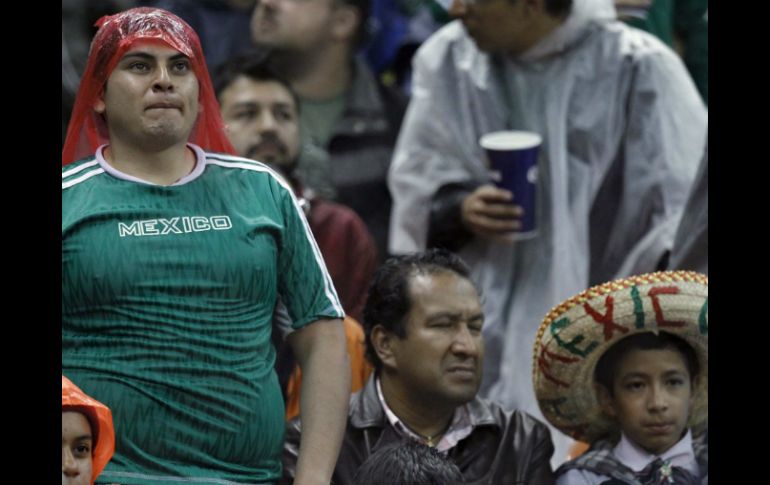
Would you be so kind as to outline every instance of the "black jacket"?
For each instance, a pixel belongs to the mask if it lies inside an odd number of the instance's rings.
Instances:
[[[496,404],[476,397],[470,404],[471,416],[476,425],[471,435],[460,441],[448,454],[462,472],[467,484],[513,485],[518,484],[546,485],[555,483],[550,463],[553,448],[548,427],[527,414],[517,411],[505,411]],[[403,439],[390,425],[378,399],[373,374],[363,389],[351,397],[348,422],[342,446],[333,477],[333,485],[351,485],[357,469],[373,452],[388,445],[399,442]],[[294,475],[300,438],[300,423],[298,418],[288,422],[283,455],[284,475],[283,483],[291,484]]]

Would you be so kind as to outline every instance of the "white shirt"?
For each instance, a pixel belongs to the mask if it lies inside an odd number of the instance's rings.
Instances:
[[[613,454],[619,461],[632,470],[637,473],[644,469],[649,464],[659,458],[665,461],[670,461],[671,465],[683,468],[690,472],[696,476],[700,476],[699,469],[693,450],[691,430],[688,430],[685,436],[673,446],[660,455],[655,455],[650,453],[638,446],[627,438],[623,432],[621,439],[613,450]]]

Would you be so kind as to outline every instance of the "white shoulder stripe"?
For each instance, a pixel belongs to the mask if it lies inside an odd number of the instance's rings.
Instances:
[[[98,165],[98,160],[93,160],[93,161],[85,163],[74,168],[68,170],[62,173],[62,179],[68,177],[93,166]]]
[[[229,162],[207,156],[206,163],[229,168],[240,168],[253,171],[269,173],[290,195],[296,210],[303,224],[305,230],[305,234],[313,250],[314,257],[322,271],[324,282],[324,291],[326,296],[332,304],[335,309],[344,317],[345,313],[342,307],[320,251],[307,221],[290,185],[279,175],[276,172],[260,162],[255,162],[244,159],[238,162]]]
[[[206,162],[208,164],[218,165],[229,168],[240,168],[254,171],[267,172],[274,175],[277,173],[262,163],[252,161],[247,159],[233,159],[233,161],[228,161],[217,158],[207,157]],[[291,188],[287,185],[282,183],[285,187],[291,191]],[[279,182],[283,182],[280,177],[276,177]]]
[[[262,162],[248,158],[218,153],[214,154],[212,153],[206,152],[206,156],[207,160],[214,160],[226,162],[245,162],[253,165],[265,167],[269,167],[268,165]]]
[[[86,173],[79,177],[62,183],[62,190],[68,188],[86,180],[94,176],[99,174],[104,173],[104,169],[100,167],[98,168]]]

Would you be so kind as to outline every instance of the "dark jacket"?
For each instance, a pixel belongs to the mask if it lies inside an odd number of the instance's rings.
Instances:
[[[505,411],[495,404],[477,397],[470,403],[471,417],[476,426],[472,433],[449,451],[448,455],[459,468],[468,484],[512,485],[519,484],[546,485],[555,483],[550,463],[553,448],[548,427],[525,413],[517,411]],[[373,375],[362,390],[351,397],[348,422],[342,446],[333,477],[333,484],[338,485],[352,484],[355,473],[360,465],[373,453],[379,449],[403,439],[390,425],[378,399]],[[284,475],[283,483],[290,484],[294,476],[299,446],[300,428],[299,419],[294,419],[287,424],[286,438],[283,455]]]

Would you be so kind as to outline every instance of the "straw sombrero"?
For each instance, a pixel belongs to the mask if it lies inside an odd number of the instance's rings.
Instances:
[[[533,353],[533,384],[541,411],[552,425],[576,439],[589,442],[612,435],[617,430],[613,421],[603,415],[594,392],[594,369],[601,355],[621,338],[648,331],[665,331],[679,336],[692,346],[699,360],[701,377],[694,391],[694,404],[689,423],[695,435],[707,427],[708,411],[708,278],[700,273],[685,271],[651,273],[610,282],[591,288],[553,308],[545,317],[538,330]]]

